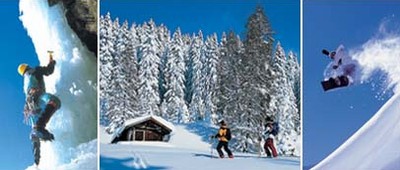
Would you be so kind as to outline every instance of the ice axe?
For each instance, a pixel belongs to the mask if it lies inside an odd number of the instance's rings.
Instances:
[[[53,55],[54,51],[48,50],[47,52],[49,55],[50,61],[54,60],[53,59]]]

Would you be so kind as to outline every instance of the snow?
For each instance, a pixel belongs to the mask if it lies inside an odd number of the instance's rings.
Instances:
[[[215,170],[227,169],[234,170],[250,169],[254,170],[275,169],[285,170],[300,169],[300,162],[298,157],[282,157],[275,159],[264,158],[254,154],[234,153],[235,159],[217,159],[217,153],[215,149],[211,151],[211,146],[209,141],[205,141],[208,135],[214,134],[210,131],[216,132],[216,128],[206,127],[200,123],[186,125],[175,125],[176,131],[168,143],[162,142],[121,142],[117,144],[108,144],[104,141],[100,141],[100,170],[117,169],[162,169],[185,170],[189,169],[194,170]],[[100,136],[107,135],[106,131],[101,131]],[[198,132],[204,133],[201,135],[195,134]]]
[[[47,1],[42,1],[20,0],[20,19],[29,36],[30,36],[34,45],[36,53],[31,56],[37,55],[41,65],[47,65],[49,61],[47,50],[55,51],[53,55],[57,63],[53,74],[44,78],[47,92],[54,94],[60,98],[62,105],[60,109],[54,114],[47,126],[47,128],[55,135],[55,142],[41,142],[41,162],[38,167],[31,166],[26,169],[34,169],[49,170],[58,169],[62,170],[79,169],[97,169],[97,94],[97,66],[96,57],[82,45],[76,34],[72,31],[68,25],[62,8],[58,5],[51,7],[48,6]],[[26,156],[34,158],[30,150],[28,150]]]
[[[311,169],[316,170],[359,169],[380,169],[385,170],[400,169],[400,151],[397,149],[400,144],[400,90],[399,86],[400,80],[400,69],[399,65],[400,61],[400,35],[386,32],[388,29],[380,29],[378,35],[368,41],[359,49],[350,51],[350,56],[360,64],[361,70],[361,82],[365,82],[377,73],[383,73],[387,83],[385,87],[383,87],[385,91],[392,90],[394,95],[379,109],[379,111],[342,145],[326,158]],[[384,22],[380,28],[384,28],[387,22]]]
[[[107,143],[107,144],[111,143],[114,137],[113,134],[105,133],[101,133],[103,134],[99,135],[99,139],[100,141],[98,142],[103,143]],[[99,129],[100,132],[104,132],[106,131],[106,127],[102,126],[100,126]]]
[[[139,124],[145,121],[152,119],[160,123],[168,128],[172,131],[175,129],[173,124],[158,116],[152,115],[146,115],[148,116],[144,116],[128,120],[124,123],[123,128],[130,125],[135,124]]]
[[[203,141],[202,142],[201,136],[199,136],[193,133],[188,132],[188,131],[185,126],[184,126],[181,125],[176,127],[176,132],[171,138],[169,142],[170,143],[175,146],[179,146],[181,148],[189,149],[202,150],[206,150],[210,148],[210,144]]]
[[[400,94],[397,94],[390,99],[368,122],[342,145],[330,155],[315,167],[312,169],[325,169],[323,170],[336,169],[400,169],[400,152],[397,148],[400,144],[400,115],[397,110],[400,110]]]
[[[385,76],[386,90],[392,89],[396,93],[400,93],[400,88],[399,84],[400,80],[400,69],[399,65],[400,61],[400,35],[388,35],[380,39],[372,39],[363,45],[361,49],[353,52],[352,56],[357,59],[362,67],[363,75],[362,73],[361,80],[367,82],[369,78],[379,71],[383,72]]]

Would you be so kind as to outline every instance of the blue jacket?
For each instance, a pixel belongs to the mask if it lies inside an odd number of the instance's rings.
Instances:
[[[40,96],[44,93],[46,92],[45,87],[43,76],[47,76],[53,73],[56,62],[52,59],[47,66],[38,66],[34,68],[28,68],[26,72],[24,74],[24,91],[26,95],[26,99],[24,108],[25,118],[29,113],[36,112],[37,108],[37,101]]]

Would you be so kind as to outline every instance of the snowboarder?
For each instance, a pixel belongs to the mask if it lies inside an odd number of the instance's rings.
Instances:
[[[266,126],[266,130],[264,133],[265,142],[264,146],[264,150],[267,155],[267,157],[277,157],[278,155],[276,149],[274,145],[274,139],[278,132],[278,127],[277,123],[275,123],[269,116],[267,119]],[[271,154],[272,151],[272,156]]]
[[[325,80],[320,83],[322,84],[324,91],[325,91],[339,87],[342,87],[350,85],[354,81],[357,62],[350,57],[350,56],[346,54],[345,49],[343,45],[339,45],[339,46],[336,51],[329,52],[328,50],[324,49],[322,51],[323,54],[328,56],[332,61],[325,70],[324,74]]]
[[[26,64],[20,64],[18,68],[18,73],[24,77],[24,90],[26,97],[24,109],[24,115],[26,123],[31,125],[32,129],[30,134],[30,138],[33,145],[34,161],[38,166],[40,158],[40,140],[45,141],[50,141],[54,140],[54,135],[45,128],[47,123],[55,112],[55,111],[59,109],[61,105],[59,98],[51,94],[46,93],[45,86],[43,78],[44,75],[47,76],[53,73],[56,62],[53,58],[51,50],[49,53],[49,62],[47,66],[39,66],[32,68]]]
[[[218,137],[219,142],[216,149],[217,149],[218,153],[220,157],[220,158],[224,158],[224,154],[221,149],[224,148],[224,149],[227,153],[229,158],[233,158],[233,154],[232,153],[228,147],[228,143],[231,138],[231,134],[230,130],[227,126],[227,125],[223,119],[221,122],[220,120],[220,128],[215,136],[217,139]]]
[[[332,59],[332,67],[333,69],[337,69],[341,64],[342,66],[342,59],[340,55],[336,56],[336,51],[329,52],[328,50],[324,49],[323,48],[322,53],[326,55],[331,59]],[[340,47],[336,50],[341,51],[343,48],[343,46],[338,46]]]

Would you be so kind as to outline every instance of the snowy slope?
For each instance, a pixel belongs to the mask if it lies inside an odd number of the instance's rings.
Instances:
[[[399,112],[400,108],[400,94],[397,94],[390,99],[368,122],[341,146],[324,160],[312,169],[330,170],[329,169],[335,170],[338,169],[344,170],[363,169],[400,169],[400,151],[397,146],[400,146],[400,116]]]
[[[352,136],[336,150],[312,169],[317,170],[337,170],[370,169],[376,170],[385,169],[389,170],[400,169],[400,151],[398,148],[400,144],[400,90],[399,86],[400,82],[400,36],[396,34],[386,32],[385,25],[381,25],[380,30],[380,35],[373,38],[366,43],[359,49],[352,51],[350,55],[359,62],[362,70],[361,83],[371,81],[371,77],[375,74],[382,73],[385,78],[385,84],[384,91],[393,90],[394,95],[381,107],[379,111]]]
[[[235,157],[234,159],[217,159],[216,149],[212,151],[213,158],[211,155],[211,148],[209,143],[202,140],[202,137],[194,133],[196,131],[200,131],[200,125],[194,126],[198,129],[194,129],[193,126],[176,125],[176,131],[171,137],[171,141],[167,143],[161,142],[124,142],[116,144],[107,144],[106,141],[101,141],[100,150],[100,170],[108,170],[117,169],[121,170],[128,169],[150,169],[195,170],[222,170],[226,169],[233,170],[241,170],[245,169],[258,170],[272,169],[289,170],[293,169],[296,170],[300,169],[300,163],[299,158],[284,158],[273,159],[261,158],[256,155],[252,154],[234,153]],[[100,136],[107,136],[104,131],[100,132]]]
[[[45,78],[46,88],[47,92],[54,94],[60,98],[62,105],[60,109],[54,115],[46,127],[55,135],[55,142],[42,142],[41,149],[41,162],[38,168],[43,169],[97,169],[97,90],[96,86],[97,78],[97,66],[96,57],[83,46],[75,33],[71,30],[66,21],[63,10],[57,5],[50,8],[45,0],[38,1],[24,0],[20,0],[20,19],[28,34],[31,38],[37,54],[32,54],[32,58],[38,56],[41,65],[47,65],[49,59],[47,54],[47,50],[54,50],[54,58],[57,63],[53,74]],[[29,150],[26,155],[32,158],[33,164],[33,156]]]

